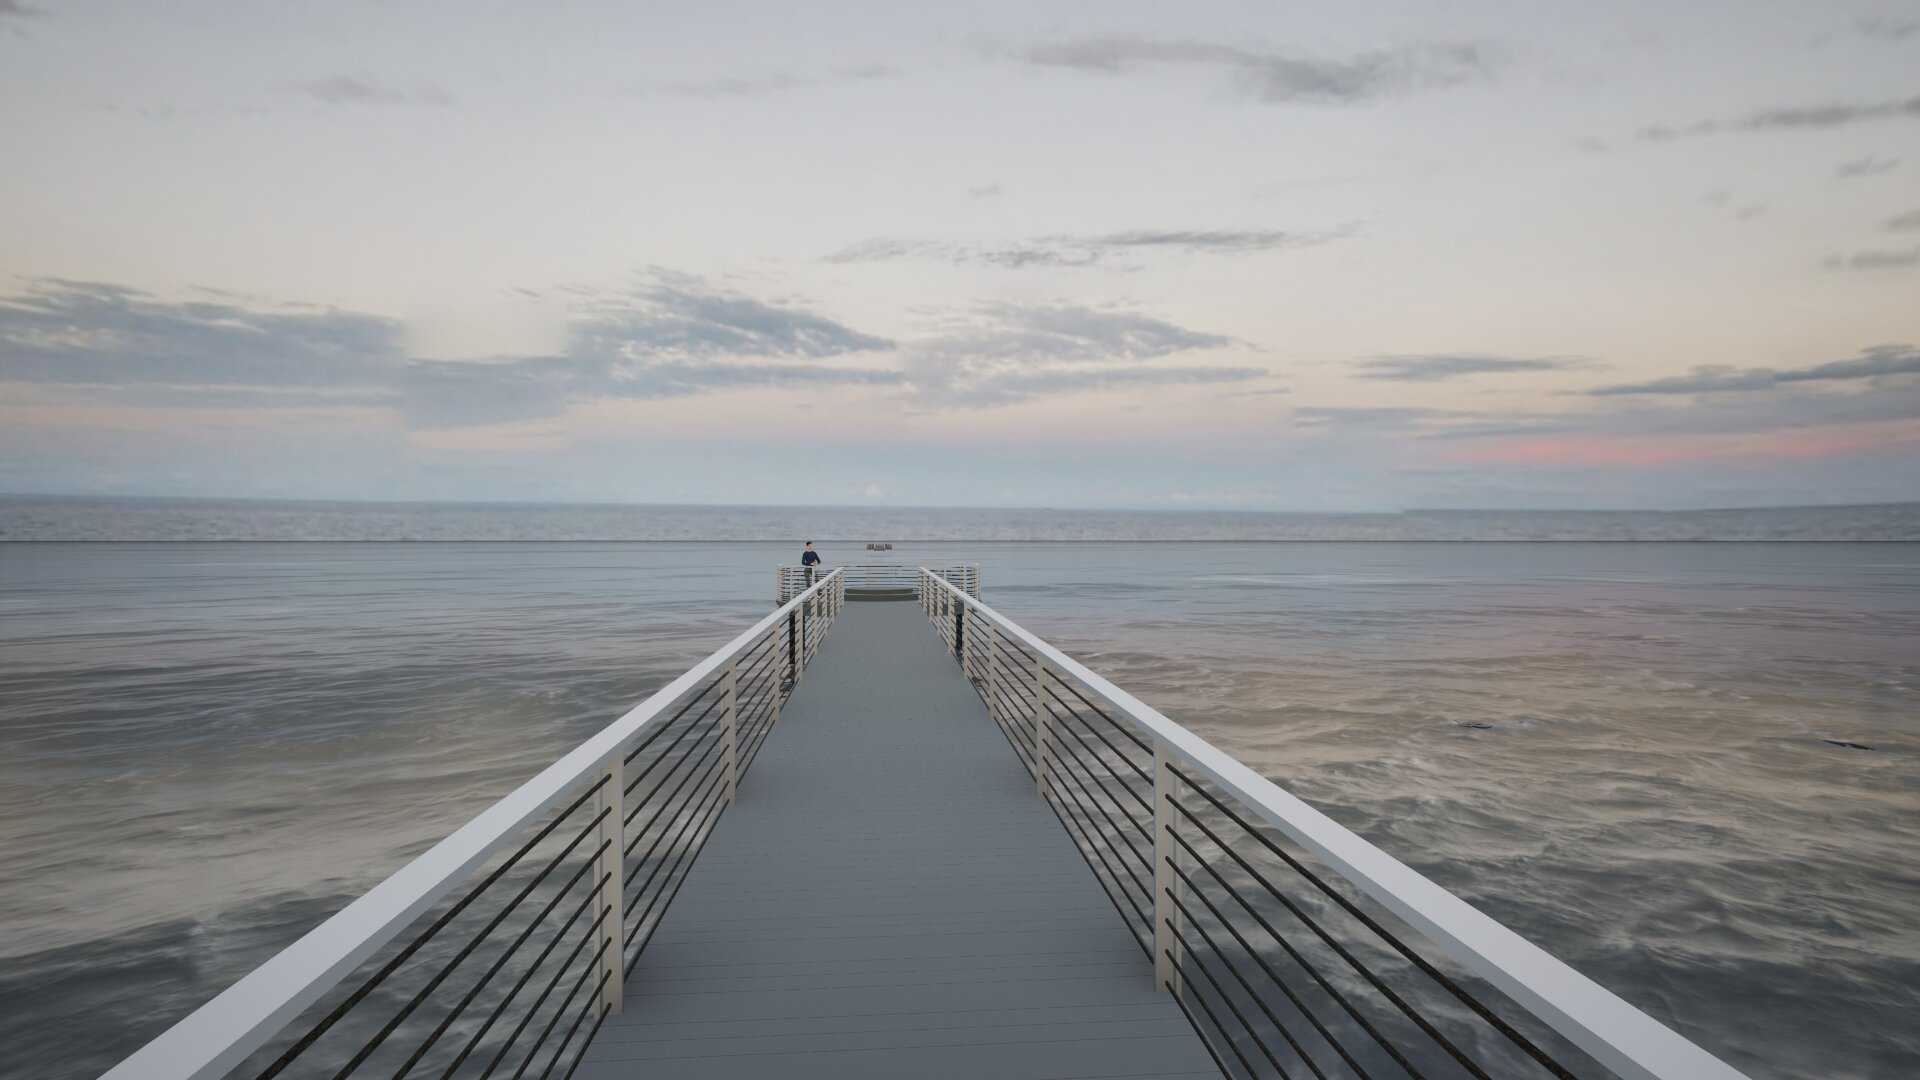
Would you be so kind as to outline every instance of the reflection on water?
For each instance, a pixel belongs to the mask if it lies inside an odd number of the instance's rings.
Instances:
[[[920,544],[899,541],[889,560],[982,561],[988,601],[1757,1077],[1908,1076],[1920,1061],[1920,715],[1920,545]],[[40,545],[0,547],[0,1038],[2,1076],[90,1077],[766,611],[786,543],[473,545]]]

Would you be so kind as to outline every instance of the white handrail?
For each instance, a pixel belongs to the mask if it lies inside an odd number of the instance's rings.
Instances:
[[[627,743],[663,717],[678,700],[716,674],[797,607],[834,585],[841,571],[834,570],[493,805],[108,1071],[100,1080],[213,1080],[230,1070],[463,881],[540,816],[598,776]]]
[[[1633,1080],[1749,1080],[1738,1071],[1283,789],[923,566],[922,582],[946,593],[1029,648],[1059,675],[1069,675],[1146,730],[1161,747],[1224,789],[1256,817],[1299,843],[1360,889],[1618,1075]]]

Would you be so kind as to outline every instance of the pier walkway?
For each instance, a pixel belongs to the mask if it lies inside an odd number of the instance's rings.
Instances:
[[[877,566],[777,572],[775,609],[121,1062],[104,1080],[406,1080],[923,1077],[1082,1080],[1113,1078],[1591,1080],[1747,1080],[1735,1069],[983,602],[978,567]]]
[[[576,1075],[584,1080],[624,1080],[629,1077],[1195,1077],[1220,1075],[1172,997],[1155,987],[1152,965],[1137,946],[975,693],[913,603],[850,603],[811,664],[626,986],[625,1009],[605,1022]]]

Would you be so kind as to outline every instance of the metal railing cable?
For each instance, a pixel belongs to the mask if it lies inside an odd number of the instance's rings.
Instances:
[[[919,604],[1115,908],[1225,1075],[1255,1077],[1495,1077],[1608,1073],[1637,1080],[1743,1080],[1740,1073],[1527,942],[979,601],[939,571],[921,568]]]
[[[638,962],[793,689],[785,667],[791,625],[796,680],[821,646],[845,600],[842,577],[833,572],[710,655],[108,1072],[106,1080],[208,1080],[238,1074],[262,1080],[347,1080],[349,1076],[563,1077],[572,1075],[609,1016],[623,1008],[625,976]]]
[[[1218,812],[1312,884],[1315,888],[1381,939],[1551,1074],[1565,1079],[1573,1074],[1399,938],[1258,830],[1254,829],[1230,808],[1177,769],[1173,773],[1189,788],[1197,792]],[[1173,807],[1245,873],[1398,1011],[1423,1031],[1437,1046],[1479,1080],[1490,1080],[1485,1070],[1356,956],[1302,907],[1196,816],[1175,800]],[[1310,972],[1314,972],[1279,933],[1261,919],[1263,928]],[[1390,1044],[1368,1026],[1368,1033],[1411,1072],[1412,1068]],[[1315,973],[1316,980],[1338,999],[1359,1024],[1366,1022]]]
[[[1146,748],[1141,740],[1071,686],[1039,667],[1038,672],[1038,702],[1053,722],[1052,731],[1070,739],[1072,745],[1057,741],[1050,762],[1059,762],[1058,777],[1066,782],[1044,789],[1071,804],[1065,808],[1075,827],[1073,832],[1090,864],[1097,860],[1104,876],[1120,887],[1141,926],[1150,929],[1153,921],[1135,897],[1152,904],[1153,859],[1134,838],[1152,843],[1152,807],[1117,766],[1122,766],[1134,777],[1151,785],[1151,774],[1082,715],[1081,708],[1096,715],[1136,746]],[[1219,965],[1234,976],[1250,1000],[1313,1076],[1326,1076],[1260,994],[1241,975],[1203,924],[1193,923]],[[1294,991],[1224,916],[1219,916],[1223,924],[1280,990],[1335,1046],[1338,1053],[1360,1077],[1369,1075],[1306,1008]],[[1421,1017],[1410,1013],[1448,1052],[1466,1064],[1471,1075],[1485,1075]],[[1253,1042],[1279,1075],[1290,1075],[1257,1031],[1249,1029]],[[1323,988],[1338,998],[1338,993],[1295,949],[1281,940]],[[1392,1044],[1383,1042],[1385,1049],[1414,1078],[1422,1075]],[[1235,1019],[1244,1020],[1239,1003],[1220,990],[1220,1002]],[[1378,1037],[1377,1030],[1343,998],[1339,999],[1364,1030]],[[1197,973],[1217,987],[1217,981],[1203,963]],[[1190,909],[1175,895],[1170,902],[1191,918]],[[1218,910],[1205,895],[1199,897],[1212,912]],[[1135,806],[1147,814],[1145,822],[1132,811]],[[1220,1029],[1220,1037],[1234,1038],[1230,1029]],[[1187,881],[1185,873],[1173,866],[1174,872]],[[985,634],[979,640],[994,641]],[[1090,735],[1100,750],[1087,740]]]
[[[293,1044],[256,1074],[258,1080],[268,1080],[281,1074],[440,933],[568,819],[607,785],[604,776],[553,818],[531,838],[444,911],[406,945],[360,983],[356,989],[318,1019]],[[344,1077],[358,1067],[417,1006],[421,998],[417,996],[396,1017],[364,1043],[335,1075]],[[471,952],[464,948],[428,982],[429,989],[437,985]],[[511,906],[500,911],[481,933],[483,939],[511,910]],[[597,827],[604,814],[597,816],[592,825]],[[561,855],[570,853],[572,844]],[[587,834],[583,831],[574,843]],[[524,890],[514,903],[525,896]]]

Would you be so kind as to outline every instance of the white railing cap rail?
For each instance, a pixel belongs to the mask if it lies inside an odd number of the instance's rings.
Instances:
[[[922,573],[956,598],[1132,719],[1177,757],[1233,795],[1258,820],[1275,827],[1344,876],[1369,897],[1377,901],[1615,1073],[1631,1080],[1749,1080],[1743,1074],[1462,900],[1004,616],[945,581],[938,572],[922,567]]]
[[[101,1080],[212,1080],[227,1073],[465,879],[544,812],[597,776],[630,739],[664,716],[679,699],[711,677],[790,612],[836,580],[837,569],[739,635],[416,858],[108,1071]]]

